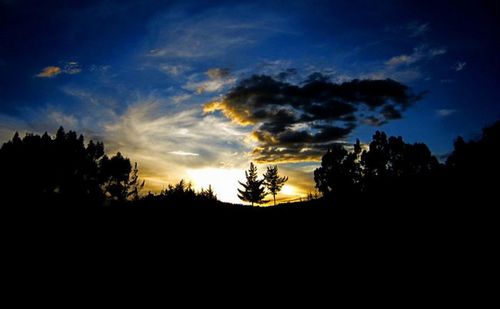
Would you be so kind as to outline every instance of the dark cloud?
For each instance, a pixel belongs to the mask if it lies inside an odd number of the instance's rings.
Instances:
[[[403,118],[402,117],[401,111],[397,110],[393,105],[385,105],[381,110],[381,112],[385,119],[390,120],[399,119]]]
[[[414,102],[420,99],[420,95],[414,95],[407,86],[393,80],[354,80],[338,84],[331,82],[328,77],[320,73],[313,73],[301,84],[291,84],[283,79],[264,75],[255,75],[242,81],[219,101],[209,103],[205,105],[205,112],[221,111],[227,117],[241,125],[254,125],[253,137],[259,144],[253,153],[258,161],[301,161],[318,159],[331,144],[341,142],[361,123],[379,126],[391,120],[402,118],[402,113]]]
[[[293,68],[289,68],[284,71],[279,73],[276,77],[278,80],[283,81],[288,79],[291,77],[296,76],[298,72],[297,69]]]

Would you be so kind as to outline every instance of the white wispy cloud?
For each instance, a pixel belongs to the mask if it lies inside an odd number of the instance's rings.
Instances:
[[[81,67],[79,63],[75,61],[68,61],[70,62],[66,62],[63,67],[62,72],[66,74],[70,74],[71,75],[80,73],[82,71]]]
[[[45,132],[55,132],[59,126],[63,126],[66,130],[79,130],[81,127],[81,123],[77,116],[73,114],[65,112],[61,109],[53,106],[44,106],[46,107],[37,108],[32,110],[28,109],[23,110],[25,114],[14,116],[0,114],[0,144],[10,139],[16,131],[22,136],[26,133],[42,134]],[[24,119],[31,119],[28,121]]]
[[[422,65],[436,57],[446,54],[447,50],[443,47],[436,48],[423,44],[414,48],[412,53],[398,55],[391,58],[383,63],[383,67],[376,68],[372,71],[367,72],[360,74],[360,78],[381,79],[391,78],[403,82],[409,82],[424,78],[429,78],[422,69]]]
[[[390,67],[396,67],[404,65],[411,65],[423,60],[428,60],[432,59],[437,56],[443,55],[447,52],[446,48],[442,47],[438,48],[430,48],[426,45],[422,45],[414,48],[413,52],[410,54],[403,54],[395,56],[386,61],[385,64]]]
[[[416,62],[420,59],[420,55],[412,54],[408,55],[402,54],[404,55],[395,56],[390,59],[386,62],[386,65],[391,66],[408,65]]]
[[[436,115],[439,117],[447,117],[457,112],[457,110],[455,109],[440,109],[436,110]]]
[[[430,25],[428,22],[424,23],[418,22],[411,22],[413,23],[409,23],[406,27],[410,34],[410,37],[414,37],[421,36],[431,30]]]
[[[274,34],[283,32],[283,19],[276,16],[263,16],[249,15],[247,6],[243,8],[233,7],[230,12],[226,9],[221,9],[206,11],[197,15],[189,15],[181,11],[172,12],[156,19],[151,25],[154,44],[149,51],[150,56],[166,58],[193,59],[206,58],[223,55],[236,49],[253,45]]]
[[[164,63],[163,63],[159,65],[159,70],[169,75],[173,76],[177,76],[189,71],[192,69],[188,66],[179,64],[175,65]]]
[[[462,61],[458,61],[457,63],[453,65],[452,69],[453,69],[458,72],[463,70],[467,64],[464,60],[462,63]]]
[[[190,152],[178,151],[172,151],[168,153],[181,156],[199,156],[199,154]]]
[[[111,65],[101,65],[91,64],[88,70],[91,72],[95,72],[104,73],[108,72],[111,68]]]
[[[171,101],[175,104],[179,104],[188,100],[193,96],[190,94],[179,94],[181,95],[176,95],[172,97],[171,96]]]
[[[199,94],[206,92],[216,92],[224,89],[226,86],[234,84],[236,82],[236,78],[231,78],[227,79],[213,80],[208,80],[197,82],[190,81],[186,83],[185,88],[194,91]]]
[[[413,21],[408,23],[398,25],[394,25],[385,27],[385,31],[389,32],[394,33],[400,36],[402,35],[411,38],[416,38],[424,35],[430,31],[431,27],[429,22],[417,21]]]
[[[70,114],[66,114],[60,111],[54,110],[53,110],[47,114],[47,117],[50,122],[52,122],[58,126],[62,126],[73,130],[77,128],[78,126],[78,120],[75,116]]]
[[[216,92],[220,91],[224,89],[228,86],[235,84],[237,80],[237,78],[231,75],[228,69],[218,68],[212,68],[207,70],[204,75],[198,74],[193,74],[183,88],[194,91],[198,94],[201,94],[205,92]]]
[[[198,169],[209,167],[243,167],[247,159],[244,155],[236,158],[232,155],[235,151],[247,150],[244,141],[246,134],[242,129],[226,120],[211,116],[203,116],[200,107],[189,109],[178,112],[174,112],[164,109],[165,103],[162,99],[149,98],[133,103],[122,115],[108,121],[103,128],[103,133],[108,151],[120,151],[135,161],[140,162],[141,173],[145,177],[148,188],[158,190],[167,184],[175,182],[183,178],[188,178],[187,170]]]
[[[223,68],[212,68],[207,70],[206,75],[211,79],[224,79],[229,77],[230,76],[230,72],[229,69]]]

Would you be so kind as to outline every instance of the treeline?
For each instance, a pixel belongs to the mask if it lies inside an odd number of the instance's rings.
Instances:
[[[303,205],[377,207],[381,205],[404,207],[408,205],[457,207],[464,203],[486,205],[498,188],[500,145],[500,121],[486,128],[478,139],[466,142],[462,137],[456,139],[453,150],[444,162],[440,162],[423,143],[408,144],[400,137],[388,137],[385,133],[377,131],[368,145],[363,145],[358,141],[350,148],[342,146],[334,146],[323,156],[321,165],[314,173],[315,185],[323,197]],[[59,128],[55,136],[27,134],[23,139],[17,134],[0,148],[0,160],[2,168],[0,179],[0,198],[9,205],[26,204],[33,207],[45,205],[90,206],[114,205],[151,206],[214,205],[228,207],[218,201],[211,187],[197,192],[185,181],[169,186],[158,194],[140,194],[145,182],[140,179],[138,166],[119,153],[112,156],[107,155],[101,142],[90,141],[86,143],[82,135]],[[238,196],[244,201],[257,204],[265,202],[264,198],[269,193],[274,199],[288,178],[279,176],[277,166],[270,166],[260,180],[256,168],[252,163],[246,173],[246,181],[238,191]]]
[[[12,140],[4,144],[0,150],[0,160],[3,166],[2,176],[0,180],[0,188],[3,198],[14,202],[32,201],[42,203],[59,203],[98,205],[103,204],[106,200],[118,202],[138,198],[140,188],[145,184],[139,180],[137,164],[132,167],[130,160],[119,153],[111,157],[105,154],[103,143],[90,140],[86,146],[83,135],[78,135],[73,131],[65,132],[61,126],[53,138],[46,133],[41,136],[33,134],[28,134],[22,139],[16,131]]]
[[[21,204],[35,207],[51,205],[85,206],[118,205],[128,202],[137,202],[141,199],[158,203],[169,202],[204,201],[216,201],[216,196],[211,188],[196,193],[190,185],[182,181],[174,186],[170,185],[158,195],[149,194],[140,198],[140,192],[146,181],[139,179],[139,170],[137,164],[132,165],[129,159],[125,157],[119,152],[113,156],[108,156],[105,152],[103,143],[91,140],[86,144],[83,135],[78,135],[73,131],[66,132],[61,126],[53,139],[46,131],[43,135],[28,134],[22,139],[16,131],[13,138],[0,148],[0,161],[3,166],[0,179],[0,195],[3,201],[11,206]]]
[[[437,203],[448,204],[467,201],[475,204],[487,199],[498,187],[500,148],[500,121],[484,129],[480,138],[467,142],[461,137],[456,138],[453,151],[447,156],[446,161],[442,163],[434,156],[425,144],[421,143],[410,144],[405,142],[402,137],[388,137],[385,133],[377,131],[368,145],[362,145],[358,139],[350,152],[343,146],[332,147],[322,158],[321,167],[315,170],[314,175],[317,189],[321,192],[326,201],[347,205],[362,203],[366,206],[382,203],[396,205],[414,204],[433,205]]]

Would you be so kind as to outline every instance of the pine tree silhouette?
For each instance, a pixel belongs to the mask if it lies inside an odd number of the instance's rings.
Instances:
[[[273,166],[268,166],[267,169],[266,173],[263,175],[264,179],[264,184],[267,189],[272,196],[273,194],[274,207],[276,204],[276,197],[277,193],[281,190],[283,186],[288,179],[288,177],[279,177],[277,164]]]
[[[139,178],[139,172],[137,162],[135,162],[134,169],[133,169],[128,181],[127,186],[127,197],[135,201],[139,200],[139,193],[143,188],[145,184],[145,179],[141,182]]]
[[[243,190],[239,189],[238,190],[239,193],[238,196],[241,200],[250,202],[253,207],[254,203],[261,204],[269,201],[263,199],[266,195],[265,188],[263,185],[264,180],[257,179],[257,169],[251,161],[249,170],[245,172],[246,179],[246,183],[238,182],[244,188]]]

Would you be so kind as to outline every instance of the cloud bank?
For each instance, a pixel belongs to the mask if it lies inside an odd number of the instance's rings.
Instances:
[[[297,84],[281,81],[266,75],[256,75],[241,81],[220,100],[209,102],[204,107],[205,114],[220,111],[225,117],[242,126],[253,126],[251,137],[255,145],[253,154],[257,162],[286,162],[317,161],[325,151],[335,143],[342,143],[361,122],[379,126],[392,120],[402,118],[402,114],[411,104],[419,99],[421,95],[412,94],[408,87],[393,80],[354,80],[338,84],[332,82],[325,76],[319,73],[313,73],[303,83]]]

